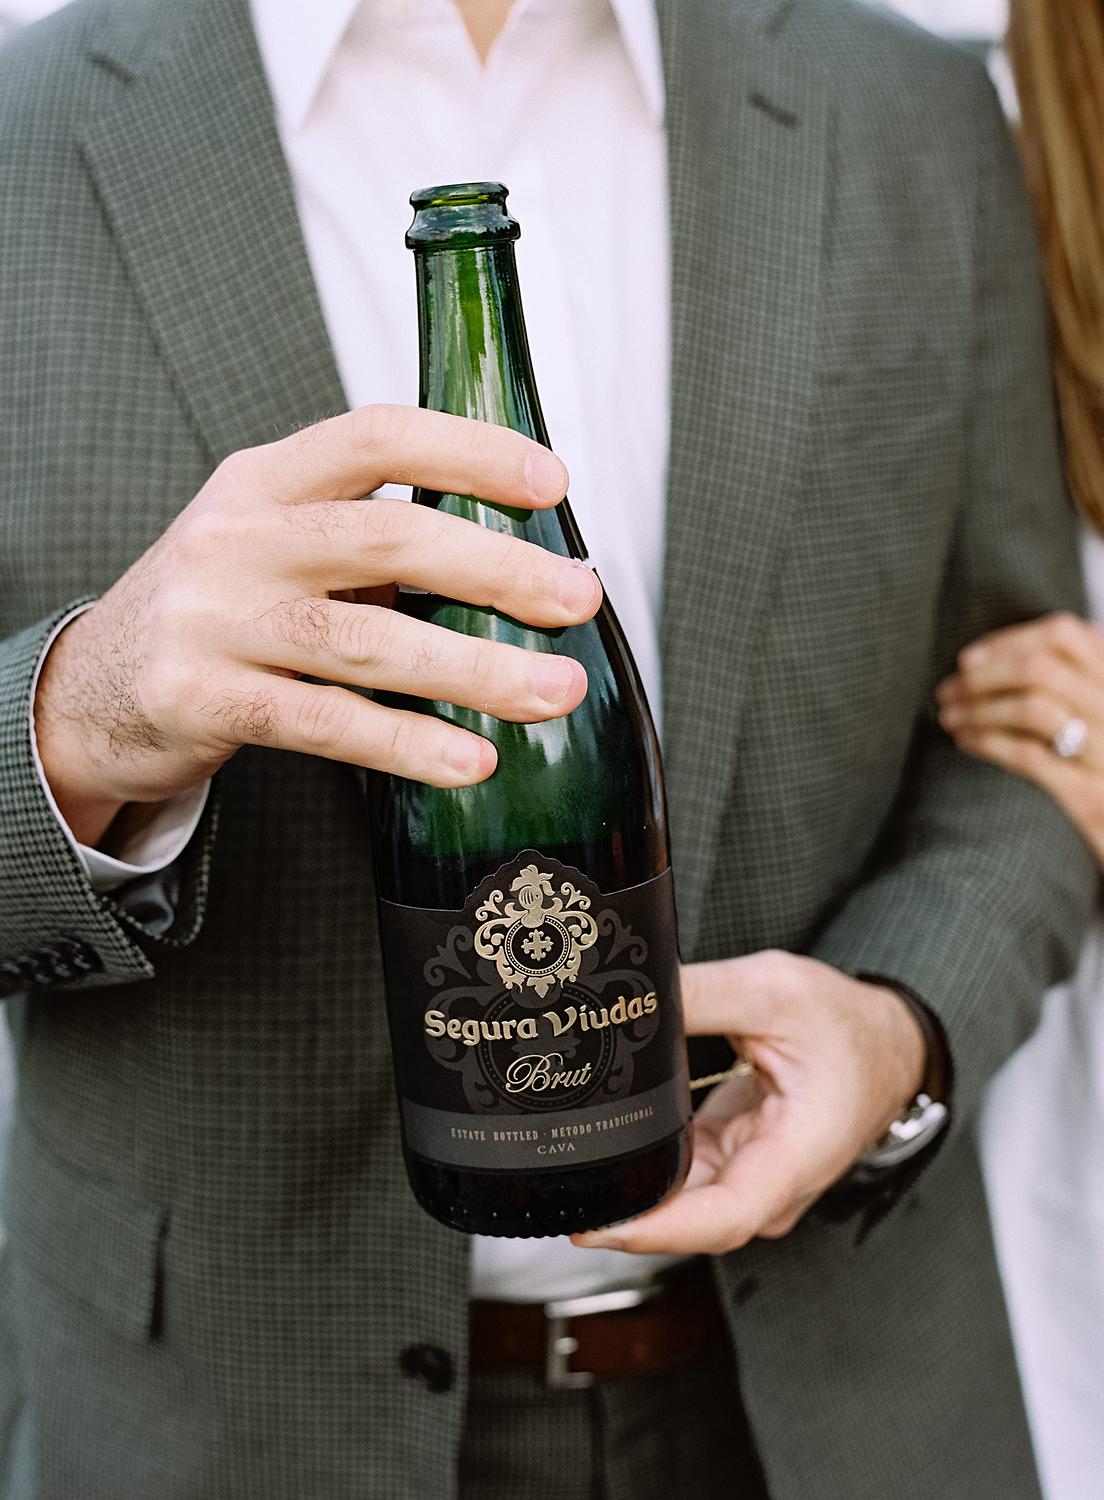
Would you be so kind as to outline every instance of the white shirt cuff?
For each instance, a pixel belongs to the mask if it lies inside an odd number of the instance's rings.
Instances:
[[[126,812],[127,829],[117,853],[110,855],[80,843],[73,834],[61,812],[47,780],[39,752],[34,721],[34,704],[38,683],[46,656],[60,632],[92,604],[85,604],[74,610],[60,621],[44,645],[32,683],[29,729],[32,757],[47,801],[68,841],[82,864],[95,891],[106,893],[136,879],[157,875],[170,867],[180,858],[199,824],[210,790],[209,780],[160,803],[131,805]]]

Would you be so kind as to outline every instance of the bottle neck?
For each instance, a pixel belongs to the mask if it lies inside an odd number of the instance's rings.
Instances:
[[[420,361],[420,406],[509,427],[551,448],[532,367],[512,241],[416,252]],[[510,530],[563,555],[586,558],[587,550],[566,498],[553,511],[525,511],[459,497],[437,497],[418,490],[414,499],[443,507],[499,530]]]
[[[549,446],[531,363],[512,242],[491,245],[424,251],[416,255],[420,359],[420,404],[424,407],[510,427]]]

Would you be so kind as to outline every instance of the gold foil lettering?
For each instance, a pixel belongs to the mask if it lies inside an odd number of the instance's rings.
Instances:
[[[603,1030],[611,1026],[628,1025],[656,1012],[659,1002],[653,991],[643,996],[632,997],[620,996],[611,1007],[566,1006],[563,1011],[547,1010],[540,1018],[555,1039],[570,1032],[576,1025],[584,1032]],[[472,1018],[446,1017],[441,1010],[429,1010],[424,1013],[423,1022],[425,1034],[437,1038],[444,1036],[473,1048],[483,1041],[494,1042],[513,1039],[536,1041],[539,1034],[539,1019],[534,1016],[489,1021]],[[558,1074],[556,1078],[566,1078],[568,1074]]]
[[[549,1091],[556,1088],[573,1088],[586,1083],[590,1077],[591,1065],[589,1061],[580,1069],[554,1072],[553,1063],[563,1065],[563,1054],[534,1054],[515,1059],[506,1070],[505,1077],[507,1091],[511,1093],[531,1092],[538,1093]]]

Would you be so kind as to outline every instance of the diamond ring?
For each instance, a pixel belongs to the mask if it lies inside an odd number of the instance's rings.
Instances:
[[[1052,748],[1055,754],[1063,759],[1069,760],[1076,759],[1083,751],[1087,736],[1087,726],[1084,720],[1075,716],[1069,716],[1052,741]]]

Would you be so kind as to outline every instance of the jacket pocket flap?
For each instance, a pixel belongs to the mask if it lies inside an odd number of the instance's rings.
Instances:
[[[28,1271],[102,1314],[124,1335],[139,1342],[151,1335],[157,1292],[159,1245],[168,1214],[163,1208],[131,1198],[111,1184],[87,1175],[65,1162],[41,1142],[23,1120],[15,1122],[11,1132],[4,1188],[4,1219],[14,1255]]]

